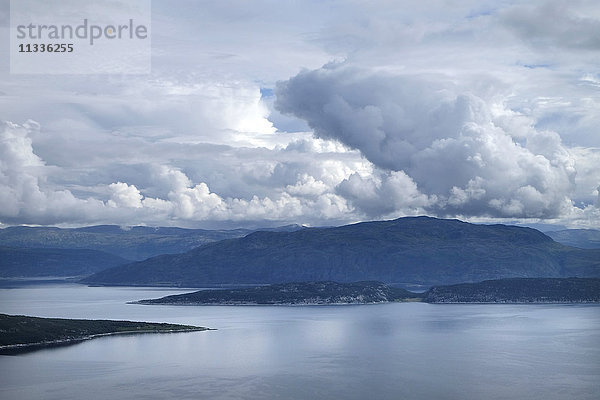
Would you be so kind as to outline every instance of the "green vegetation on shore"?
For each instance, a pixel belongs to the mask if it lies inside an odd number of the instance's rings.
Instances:
[[[15,316],[0,314],[0,349],[57,344],[75,342],[101,336],[115,334],[146,333],[156,333],[202,331],[209,329],[195,326],[161,323],[122,321],[45,318],[23,316]]]

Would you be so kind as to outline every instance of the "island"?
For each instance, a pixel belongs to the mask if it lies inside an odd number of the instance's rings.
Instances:
[[[285,283],[237,289],[207,289],[185,294],[168,296],[156,299],[141,300],[132,303],[150,305],[156,304],[177,305],[330,305],[353,304],[374,304],[392,302],[463,303],[600,303],[600,278],[509,278],[507,279],[488,280],[476,283],[465,283],[432,287],[424,293],[415,293],[376,281],[365,281],[350,283],[342,283],[327,281]]]
[[[341,283],[329,281],[318,281],[316,282],[297,282],[236,289],[203,290],[191,293],[179,295],[172,295],[157,299],[142,300],[134,303],[141,304],[199,305],[327,305],[380,303],[400,301],[419,301],[421,295],[399,288],[386,285],[382,282],[368,281],[349,283]]]
[[[424,294],[423,301],[430,303],[596,303],[600,302],[600,278],[572,278],[520,278],[489,280],[477,283],[465,283],[452,285],[432,287]]]
[[[5,353],[17,350],[29,350],[47,346],[65,345],[103,336],[126,334],[155,333],[167,333],[201,331],[209,330],[209,328],[186,325],[159,323],[124,321],[46,318],[0,314],[0,353]]]

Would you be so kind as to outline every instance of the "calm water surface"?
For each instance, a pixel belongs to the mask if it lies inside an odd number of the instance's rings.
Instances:
[[[127,288],[92,288],[79,285],[56,284],[0,289],[0,312],[49,317],[118,319],[194,324],[218,329],[218,331],[109,337],[96,339],[66,347],[53,348],[12,356],[0,356],[0,399],[15,399],[331,399],[600,399],[600,305],[433,305],[413,303],[354,306],[253,307],[207,306],[200,307],[148,306],[124,304],[128,301],[186,292],[178,289]]]

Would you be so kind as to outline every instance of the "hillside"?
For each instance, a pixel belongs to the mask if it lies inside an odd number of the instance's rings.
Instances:
[[[92,284],[123,285],[174,285],[197,287],[207,284],[257,284],[314,281],[351,282],[369,280],[390,283],[412,283],[430,285],[469,282],[511,277],[533,277],[600,276],[600,250],[581,250],[559,244],[540,232],[529,228],[500,225],[476,225],[454,220],[445,220],[427,217],[411,217],[388,221],[368,222],[331,228],[309,228],[291,232],[256,232],[244,237],[208,244],[179,255],[163,255],[100,272],[83,281]]]
[[[600,302],[600,279],[588,278],[589,279],[573,278],[556,279],[548,278],[515,278],[513,279],[491,280],[478,283],[467,283],[448,286],[434,287],[425,293],[424,301],[432,303],[571,303]]]
[[[564,230],[547,232],[546,234],[556,241],[563,244],[574,247],[585,249],[600,249],[600,231],[591,229],[570,229]]]
[[[265,305],[329,304],[361,304],[400,301],[408,299],[416,299],[420,296],[402,289],[390,287],[380,282],[358,282],[342,284],[335,282],[297,282],[240,289],[218,290],[203,290],[187,294],[167,296],[159,299],[141,300],[138,304],[200,305],[218,304],[223,305],[247,305],[252,304]]]
[[[108,268],[127,263],[132,261],[108,253],[94,250],[78,249],[63,249],[17,248],[0,246],[0,277],[4,278],[27,277],[64,277],[89,275]]]

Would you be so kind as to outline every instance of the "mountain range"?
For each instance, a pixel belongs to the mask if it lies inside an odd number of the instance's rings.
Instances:
[[[35,227],[19,226],[0,229],[0,245],[12,247],[34,248],[71,249],[86,249],[107,252],[132,261],[145,259],[157,255],[182,253],[204,244],[221,240],[245,236],[254,231],[247,229],[221,230],[188,229],[172,227],[152,227],[138,226],[127,228],[123,228],[113,225],[100,225],[80,228]],[[271,230],[293,230],[302,228],[297,225],[290,225],[277,228]]]
[[[566,229],[568,230],[550,231],[545,233],[547,235],[556,241],[563,244],[574,247],[586,249],[600,249],[600,230],[586,229]]]
[[[306,228],[289,232],[255,232],[243,237],[206,244],[181,254],[163,255],[101,271],[84,280],[85,283],[107,285],[159,285],[201,287],[208,284],[266,284],[309,281],[326,281],[349,282],[368,280],[394,284],[406,284],[437,285],[517,277],[600,277],[600,249],[580,249],[559,244],[543,233],[530,228],[501,225],[477,225],[455,220],[438,219],[429,217],[408,217],[394,220],[367,222],[331,228]]]

